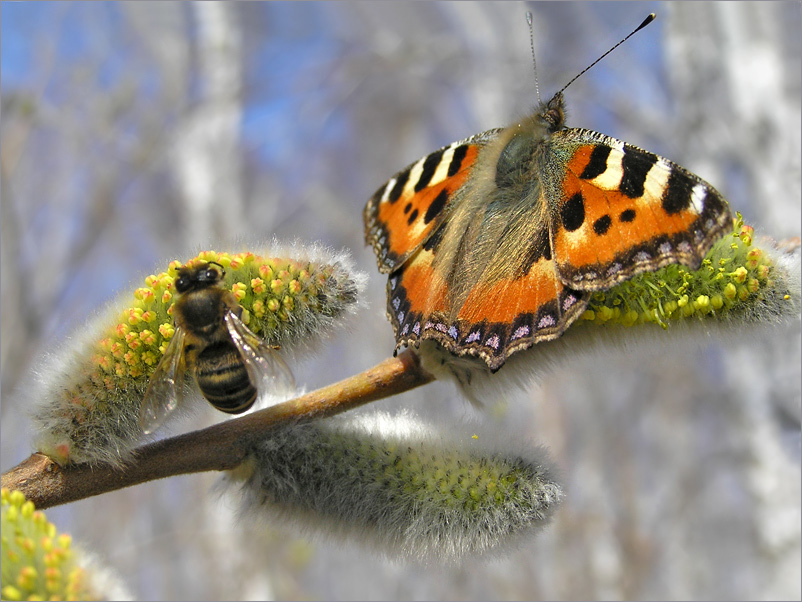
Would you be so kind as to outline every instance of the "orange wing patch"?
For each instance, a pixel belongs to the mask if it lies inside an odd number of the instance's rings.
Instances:
[[[397,341],[396,349],[403,344],[408,344],[417,340],[422,332],[422,322],[435,314],[441,314],[446,311],[448,303],[448,293],[447,284],[432,267],[434,255],[431,250],[421,249],[387,280],[387,315],[393,326]]]
[[[388,280],[388,299],[398,298],[400,300],[394,304],[400,308],[404,305],[404,310],[407,314],[411,313],[426,316],[447,310],[448,291],[446,282],[442,279],[432,267],[433,253],[422,249],[414,258],[405,264],[399,272]],[[405,316],[401,315],[395,307],[391,307],[397,320],[400,324],[406,321]],[[398,293],[403,290],[403,303]]]
[[[522,313],[536,313],[542,307],[557,300],[561,291],[565,288],[559,279],[553,261],[543,259],[531,267],[528,273],[515,280],[503,280],[487,285],[480,282],[472,289],[458,315],[458,319],[473,323],[478,323],[484,320],[490,322],[511,322]]]

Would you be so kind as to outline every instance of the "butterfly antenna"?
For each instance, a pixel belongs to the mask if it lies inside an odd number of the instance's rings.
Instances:
[[[654,20],[656,16],[655,13],[650,13],[640,25],[629,34],[611,48],[567,83],[558,93],[559,94],[563,92],[570,85],[614,50],[622,44],[633,35],[642,29]]]
[[[533,22],[533,14],[527,10],[526,15],[526,19],[529,27],[530,39],[530,46],[531,50],[534,73],[534,77],[536,92],[537,99],[538,103],[542,103],[541,102],[539,91],[538,79],[535,52],[534,45]]]

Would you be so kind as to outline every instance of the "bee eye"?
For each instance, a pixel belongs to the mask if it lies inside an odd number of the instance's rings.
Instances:
[[[189,279],[185,276],[180,276],[175,282],[176,289],[179,293],[184,292],[189,288]]]
[[[205,279],[210,280],[216,280],[218,277],[218,273],[215,269],[211,268],[206,271],[205,275]]]

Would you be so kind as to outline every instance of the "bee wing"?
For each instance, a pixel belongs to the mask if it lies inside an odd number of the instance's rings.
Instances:
[[[247,372],[252,383],[260,394],[268,393],[280,396],[285,396],[295,391],[295,379],[290,369],[276,351],[255,334],[231,311],[227,311],[224,318],[225,323],[232,341],[243,359]]]
[[[161,360],[150,379],[140,411],[140,425],[144,433],[148,434],[156,430],[164,421],[183,401],[184,375],[185,364],[183,355],[185,334],[181,328],[177,328]]]

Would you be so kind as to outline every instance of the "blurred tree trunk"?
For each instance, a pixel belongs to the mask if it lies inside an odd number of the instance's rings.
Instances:
[[[241,224],[242,198],[240,148],[239,134],[242,114],[241,101],[242,84],[240,71],[243,61],[237,9],[235,5],[219,2],[197,2],[190,5],[197,29],[197,81],[193,82],[198,97],[193,107],[185,115],[176,137],[173,157],[177,181],[183,203],[185,248],[190,248],[217,240],[231,240],[237,233]]]
[[[727,182],[737,196],[731,195],[730,202],[741,209],[749,221],[777,238],[800,234],[800,139],[785,132],[800,132],[799,96],[786,93],[788,87],[798,87],[798,64],[785,59],[795,56],[787,51],[782,4],[748,3],[709,3],[701,10],[683,3],[672,3],[667,42],[669,76],[679,109],[690,113],[676,137],[688,143],[687,167],[716,182]],[[763,599],[800,597],[802,529],[802,490],[799,479],[799,463],[783,448],[782,415],[798,430],[800,423],[800,383],[790,379],[776,379],[770,375],[793,374],[798,368],[800,340],[796,328],[764,337],[752,346],[730,347],[724,356],[725,393],[732,403],[717,406],[733,414],[734,423],[740,425],[746,456],[738,462],[750,494],[754,525],[754,551],[762,566],[748,568]],[[712,97],[728,119],[708,121],[700,116]],[[731,180],[737,169],[749,177],[739,185]],[[744,342],[752,337],[745,332]]]

